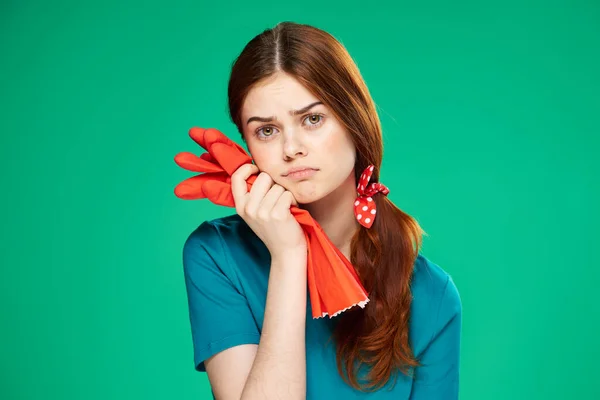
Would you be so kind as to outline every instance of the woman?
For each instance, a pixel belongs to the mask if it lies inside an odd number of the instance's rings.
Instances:
[[[326,32],[310,26],[285,21],[255,37],[247,44],[232,67],[228,90],[230,114],[257,165],[244,164],[231,177],[236,214],[204,222],[187,238],[183,255],[196,369],[207,372],[213,395],[218,399],[457,399],[458,393],[461,305],[458,292],[450,276],[419,253],[423,232],[416,221],[389,202],[385,186],[370,199],[377,205],[370,228],[353,212],[359,178],[373,164],[371,182],[378,182],[383,150],[381,127],[375,107],[357,67],[343,46]],[[301,227],[289,211],[292,204],[308,210],[336,246],[352,261],[371,301],[363,307],[353,307],[332,318],[313,319],[307,292],[307,245]],[[259,175],[248,193],[245,181],[253,174]]]

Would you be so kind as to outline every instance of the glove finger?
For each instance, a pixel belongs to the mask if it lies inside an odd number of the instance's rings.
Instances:
[[[211,180],[204,183],[202,189],[205,196],[207,198],[212,202],[219,205],[231,207],[235,206],[234,198],[233,197],[230,184],[222,181]]]
[[[215,181],[227,184],[230,179],[226,173],[214,173],[197,175],[186,179],[179,183],[175,188],[175,195],[180,198],[188,200],[207,198],[203,188],[208,182]]]
[[[206,157],[199,157],[189,152],[179,152],[175,157],[175,163],[181,167],[187,170],[197,172],[222,172],[223,170],[220,166],[212,162],[207,160]]]

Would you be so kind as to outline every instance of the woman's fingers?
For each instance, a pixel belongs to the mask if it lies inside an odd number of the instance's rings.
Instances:
[[[258,167],[253,164],[244,164],[235,171],[231,176],[231,189],[234,200],[236,210],[238,214],[243,215],[249,193],[248,193],[246,180],[254,173],[258,172]]]
[[[293,193],[290,192],[292,200],[291,201],[291,205],[296,206],[298,206],[298,203],[295,197],[294,195],[293,197]]]
[[[277,200],[271,212],[272,217],[279,220],[283,219],[290,214],[290,207],[294,204],[295,200],[294,196],[291,192],[286,190],[281,195]]]
[[[231,179],[232,192],[234,193],[236,210],[241,217],[266,246],[272,256],[279,257],[287,254],[292,249],[301,249],[306,250],[307,246],[306,237],[298,221],[294,219],[290,209],[292,204],[297,204],[292,193],[284,189],[281,185],[275,184],[271,176],[264,172],[252,177],[250,176],[258,171],[254,165],[244,165],[233,173]],[[249,192],[247,188],[247,179],[253,179]]]
[[[271,188],[274,182],[270,176],[266,172],[261,172],[253,183],[249,193],[248,199],[246,203],[245,212],[247,216],[256,217],[258,211],[265,196]]]
[[[267,221],[273,218],[282,220],[289,216],[289,210],[292,205],[297,206],[298,204],[292,193],[280,185],[276,184],[268,173],[262,172],[255,179],[249,191],[247,189],[247,179],[252,175],[260,171],[255,164],[244,164],[233,173],[231,177],[231,190],[237,213],[243,217],[257,218],[262,220]]]
[[[285,188],[277,184],[274,184],[263,198],[261,203],[257,212],[257,216],[258,218],[266,221],[270,218],[272,210],[280,197],[285,191]]]

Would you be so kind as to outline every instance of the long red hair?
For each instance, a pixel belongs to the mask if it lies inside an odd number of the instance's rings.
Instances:
[[[351,247],[351,261],[369,295],[370,303],[363,309],[355,307],[339,315],[331,338],[335,340],[338,370],[343,379],[354,388],[365,391],[378,390],[398,371],[411,375],[414,367],[420,365],[413,355],[409,333],[410,308],[412,297],[410,289],[413,267],[422,243],[423,231],[416,220],[399,209],[385,196],[378,193],[373,198],[376,203],[378,215],[370,229],[360,227],[353,237]],[[228,87],[229,108],[231,119],[242,134],[241,108],[244,100],[253,85],[280,71],[291,74],[330,109],[341,123],[351,134],[356,150],[355,178],[357,182],[362,171],[370,164],[376,166],[370,182],[378,182],[383,153],[382,129],[375,105],[357,66],[343,45],[328,33],[313,26],[282,21],[274,27],[263,31],[248,43],[233,64]],[[365,384],[359,383],[358,372],[363,365],[369,367]]]

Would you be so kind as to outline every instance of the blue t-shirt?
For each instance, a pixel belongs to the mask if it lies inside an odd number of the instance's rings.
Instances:
[[[239,215],[235,214],[201,223],[188,237],[183,248],[183,261],[193,344],[194,366],[197,371],[205,371],[204,360],[221,351],[240,344],[259,344],[263,323],[271,258],[268,249]],[[415,263],[411,286],[413,295],[409,332],[414,354],[423,366],[415,368],[413,379],[400,372],[392,389],[393,377],[386,386],[375,392],[360,392],[344,382],[337,369],[334,342],[329,340],[336,317],[313,319],[309,297],[307,301],[306,340],[306,369],[307,399],[374,399],[451,400],[458,399],[461,319],[461,299],[452,278],[438,266],[420,254]]]

